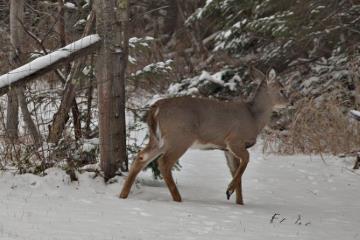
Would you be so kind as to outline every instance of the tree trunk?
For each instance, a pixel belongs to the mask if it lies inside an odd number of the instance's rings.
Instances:
[[[57,25],[57,33],[59,34],[60,38],[61,47],[67,46],[66,45],[67,41],[66,40],[65,21],[64,0],[58,0],[58,11],[59,17]]]
[[[94,77],[93,73],[92,73],[89,80],[89,86],[87,90],[87,109],[85,119],[85,134],[86,138],[91,138],[91,126],[92,108],[93,95],[94,83]],[[94,55],[92,55],[91,58],[91,69],[93,69],[94,65]]]
[[[114,135],[115,141],[116,146],[119,146],[119,149],[117,157],[121,161],[119,162],[121,171],[128,171],[128,163],[126,143],[126,122],[125,109],[126,95],[125,91],[126,71],[128,60],[128,38],[129,8],[129,4],[128,0],[118,0],[117,23],[119,26],[119,34],[118,38],[120,44],[119,46],[121,50],[117,57],[119,60],[119,71],[117,76],[116,76],[114,88],[115,89],[114,98],[115,96],[114,102],[119,104],[113,106],[113,111],[115,112],[114,125],[118,125],[118,131],[120,134],[119,136],[116,132]]]
[[[196,22],[195,27],[195,29],[190,29],[185,26],[184,25],[184,30],[188,37],[191,41],[196,54],[202,54],[207,52],[205,47],[203,45],[201,37],[201,30],[197,20]],[[184,24],[186,20],[183,8],[182,9],[181,1],[179,0],[175,0],[177,4],[179,19],[179,20]]]
[[[19,19],[22,20],[24,11],[24,0],[10,0],[10,38],[12,47],[12,51],[10,55],[10,63],[15,66],[21,62],[20,58],[22,54],[22,40],[23,36],[21,32],[21,24],[19,23]],[[8,94],[7,117],[6,121],[7,135],[11,142],[17,141],[18,137],[19,113],[19,106],[16,89],[11,89]]]
[[[74,98],[71,109],[73,118],[74,130],[75,139],[78,140],[80,140],[82,136],[81,121],[80,111],[77,104],[75,96]]]
[[[23,115],[24,121],[31,135],[36,146],[40,146],[41,142],[41,137],[28,109],[26,99],[24,93],[24,87],[18,87],[11,92],[8,96],[9,102],[7,119],[8,133],[11,140],[13,141],[17,138],[18,122],[18,106],[19,104]],[[21,66],[25,58],[23,49],[24,41],[24,32],[23,28],[24,12],[24,0],[12,0],[10,3],[10,35],[11,43],[14,49],[12,55],[11,60],[11,64],[15,67]]]
[[[164,33],[168,35],[166,39],[165,38],[165,43],[166,43],[170,40],[173,33],[177,30],[178,18],[178,8],[177,1],[175,0],[167,0],[167,3],[168,7],[166,8],[166,12],[164,24]]]
[[[357,154],[356,159],[354,164],[353,169],[355,169],[355,170],[360,168],[360,152],[358,153]]]
[[[17,97],[16,89],[12,89],[12,90],[8,92],[7,103],[7,107],[6,130],[7,136],[12,143],[14,143],[18,138],[18,134],[19,116],[18,118],[19,110],[18,112],[19,107]]]
[[[96,0],[97,29],[98,33],[102,39],[102,46],[98,53],[96,68],[96,75],[98,86],[99,110],[100,155],[101,159],[101,167],[104,172],[105,180],[112,178],[120,166],[123,170],[127,170],[126,138],[125,117],[125,72],[127,60],[127,44],[128,0]]]
[[[31,116],[31,114],[27,107],[26,97],[25,96],[24,91],[24,87],[18,87],[17,90],[17,95],[24,121],[33,139],[35,147],[36,146],[37,147],[41,146],[42,141],[41,136],[38,129]]]

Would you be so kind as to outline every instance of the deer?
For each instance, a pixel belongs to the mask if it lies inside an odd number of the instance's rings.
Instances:
[[[174,201],[181,203],[182,199],[172,175],[172,168],[181,156],[190,148],[196,148],[204,150],[210,150],[217,149],[225,152],[226,161],[232,175],[232,179],[227,188],[226,196],[229,201],[231,194],[236,193],[236,204],[244,205],[242,190],[242,176],[249,162],[249,148],[255,145],[257,137],[268,122],[275,105],[285,105],[287,100],[282,86],[276,78],[275,72],[271,71],[266,76],[258,69],[250,67],[250,77],[260,83],[251,100],[223,101],[207,98],[186,96],[161,99],[151,106],[148,112],[147,121],[149,132],[149,141],[145,148],[139,152],[132,164],[119,197],[123,199],[127,198],[138,173],[150,163],[156,160],[161,174],[167,186]]]

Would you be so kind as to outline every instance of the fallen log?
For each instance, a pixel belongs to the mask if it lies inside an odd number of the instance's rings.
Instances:
[[[44,56],[42,56],[28,63],[5,74],[0,76],[0,96],[5,94],[13,87],[20,86],[27,82],[31,81],[40,76],[57,68],[58,65],[64,63],[69,62],[79,57],[84,56],[92,52],[97,49],[100,45],[100,39],[99,35],[95,34],[94,35],[90,35],[76,41],[66,46]]]

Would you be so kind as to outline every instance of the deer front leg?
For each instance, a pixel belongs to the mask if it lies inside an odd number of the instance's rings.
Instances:
[[[235,190],[237,187],[238,189],[238,193],[239,191],[236,203],[243,205],[242,184],[242,176],[246,168],[249,161],[249,153],[246,149],[245,147],[240,147],[240,149],[238,144],[236,149],[236,145],[229,145],[229,150],[232,155],[239,160],[240,160],[240,164],[236,170],[232,180],[229,185],[226,192],[227,198],[230,199],[230,197]]]
[[[227,163],[233,178],[235,175],[236,171],[238,168],[240,164],[240,159],[237,158],[232,155],[229,151],[225,151],[225,155],[227,162]],[[237,204],[241,204],[242,200],[241,196],[241,192],[240,183],[238,183],[235,188],[236,196],[236,202]]]

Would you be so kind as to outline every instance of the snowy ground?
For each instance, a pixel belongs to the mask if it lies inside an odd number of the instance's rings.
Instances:
[[[183,169],[175,174],[177,183],[183,198],[183,203],[172,202],[167,189],[162,182],[153,181],[149,173],[142,173],[139,182],[127,200],[118,200],[117,195],[121,187],[121,182],[105,186],[100,179],[92,179],[90,174],[81,174],[79,183],[69,183],[67,178],[61,171],[53,169],[43,178],[31,175],[13,176],[9,173],[0,173],[0,239],[48,240],[53,239],[99,239],[103,240],[122,239],[278,239],[360,239],[360,172],[350,172],[351,164],[349,159],[326,159],[327,166],[317,157],[300,156],[292,157],[264,156],[259,150],[253,150],[251,154],[252,159],[244,176],[244,193],[246,205],[240,206],[234,204],[234,195],[230,201],[226,200],[225,191],[230,178],[222,153],[215,151],[197,151],[191,150],[183,157],[181,162]],[[275,213],[274,221],[270,222]]]

